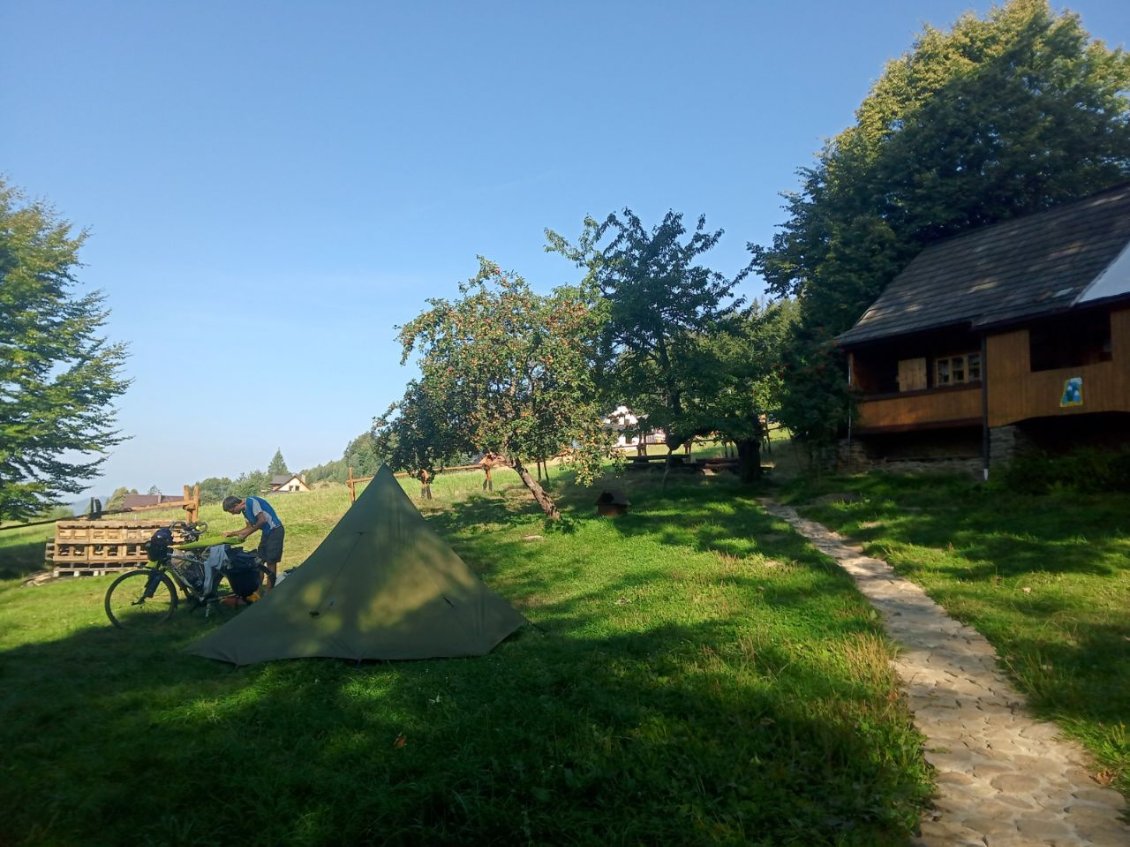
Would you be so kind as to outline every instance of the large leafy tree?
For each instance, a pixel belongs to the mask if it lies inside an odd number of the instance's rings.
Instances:
[[[243,498],[262,494],[269,489],[270,477],[266,472],[259,470],[252,470],[241,474],[232,482],[230,490],[225,495],[229,494]]]
[[[553,519],[560,517],[556,505],[525,467],[532,460],[567,452],[581,480],[591,479],[606,448],[591,371],[591,343],[599,321],[584,288],[561,287],[548,296],[536,294],[520,276],[502,271],[496,264],[481,258],[479,273],[461,285],[458,300],[429,299],[430,308],[399,330],[404,362],[416,351],[422,377],[411,384],[395,415],[386,416],[387,444],[418,468],[457,453],[490,451],[501,455],[514,468],[546,514]]]
[[[373,475],[384,460],[378,449],[373,431],[365,431],[350,441],[346,447],[341,458],[306,469],[302,473],[305,480],[309,485],[322,481],[345,482],[351,471],[354,477],[367,477]]]
[[[775,294],[797,296],[802,315],[786,355],[789,376],[780,415],[795,433],[813,444],[832,443],[848,407],[844,366],[836,353],[834,337],[848,328],[913,256],[932,241],[1092,193],[1130,177],[1130,56],[1091,40],[1074,13],[1053,14],[1046,0],[1012,0],[982,18],[965,14],[948,33],[928,27],[907,54],[892,62],[856,112],[857,122],[827,144],[814,165],[801,170],[802,189],[785,197],[788,218],[769,246],[751,245],[753,264]]]
[[[127,496],[140,493],[136,489],[132,489],[124,487],[118,487],[112,493],[104,508],[108,512],[117,512],[122,510]]]
[[[120,374],[126,358],[125,344],[110,343],[100,334],[108,315],[101,292],[75,293],[78,254],[87,233],[72,234],[71,227],[42,202],[27,202],[22,194],[0,178],[0,518],[13,519],[39,513],[67,494],[79,494],[96,475],[109,449],[125,440],[114,424],[113,402],[130,384]]]
[[[351,468],[357,476],[371,476],[375,474],[384,460],[372,432],[366,431],[354,438],[347,446],[343,455],[343,459],[347,466],[347,471]]]
[[[776,414],[782,387],[781,352],[796,319],[797,310],[795,301],[787,299],[764,307],[756,303],[720,323],[714,332],[698,337],[695,353],[699,377],[693,393],[688,396],[687,422],[697,432],[711,432],[734,444],[739,458],[739,472],[743,480],[750,481],[760,476],[760,449],[767,432],[768,415]]]
[[[571,244],[556,233],[547,230],[547,250],[561,254],[587,270],[586,284],[594,287],[602,297],[602,323],[596,359],[606,405],[626,404],[652,428],[665,430],[672,450],[702,430],[700,417],[692,408],[710,359],[700,355],[700,339],[718,331],[741,304],[732,294],[745,272],[731,279],[699,263],[699,257],[711,250],[722,236],[722,231],[707,232],[705,217],[700,217],[689,237],[681,214],[669,211],[658,226],[648,230],[629,208],[610,215],[602,224],[589,217],[576,244]]]
[[[442,387],[433,380],[410,380],[401,400],[391,405],[384,415],[374,421],[372,433],[374,452],[384,456],[392,467],[413,473],[424,485],[424,491],[430,491],[429,482],[449,465],[460,461],[469,447],[460,417],[462,410],[457,405],[446,402]]]
[[[232,492],[233,482],[230,478],[226,477],[217,478],[213,477],[198,481],[196,484],[200,491],[201,503],[213,503],[220,502],[226,496]]]

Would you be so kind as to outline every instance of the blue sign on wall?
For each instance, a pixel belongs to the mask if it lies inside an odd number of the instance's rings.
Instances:
[[[1065,380],[1063,392],[1059,403],[1060,407],[1082,406],[1084,404],[1083,395],[1083,377],[1075,377]]]

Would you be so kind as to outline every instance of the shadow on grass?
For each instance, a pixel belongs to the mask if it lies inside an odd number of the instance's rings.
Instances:
[[[45,569],[45,542],[40,540],[6,546],[0,554],[0,579],[22,579]]]
[[[589,523],[608,524],[628,543],[633,539],[646,539],[675,547],[713,553],[738,561],[747,558],[799,565],[831,576],[846,586],[852,580],[822,556],[784,522],[765,513],[753,499],[766,488],[744,485],[731,476],[710,477],[686,476],[662,486],[660,474],[609,475],[588,486],[578,486],[568,472],[558,472],[552,494],[562,511],[564,528],[547,520],[531,499],[509,496],[472,496],[428,517],[444,536],[462,538],[453,544],[487,581],[503,560],[509,563],[500,569],[509,571],[530,556],[528,547],[500,544],[470,544],[471,539],[490,538],[494,533],[527,525],[531,533],[576,532]],[[595,501],[600,491],[610,488],[628,491],[632,504],[629,513],[613,518],[596,515]],[[525,593],[536,595],[547,587],[548,581],[528,573]],[[575,560],[575,571],[583,571],[588,560],[583,554]],[[641,584],[651,577],[635,577]],[[779,602],[791,602],[782,595]]]
[[[1130,791],[1130,745],[1126,743],[1125,722],[1130,710],[1130,622],[1125,618],[1126,577],[1130,572],[1130,496],[1055,493],[1043,496],[1024,495],[952,476],[906,476],[877,474],[798,482],[785,496],[810,518],[863,542],[865,552],[890,562],[897,571],[924,585],[953,615],[974,626],[992,642],[1037,712],[1070,728],[1106,762],[1122,791]]]
[[[0,839],[3,843],[318,844],[467,844],[474,843],[601,844],[902,844],[916,819],[922,790],[910,776],[920,764],[915,740],[879,718],[847,672],[837,679],[766,642],[748,650],[745,679],[710,661],[704,647],[721,643],[713,625],[671,626],[600,640],[550,638],[528,628],[480,659],[358,665],[329,660],[289,661],[238,669],[181,653],[200,632],[194,622],[182,621],[144,642],[112,629],[82,629],[58,641],[16,648],[1,654],[0,735],[7,765],[20,779],[8,781]]]
[[[606,476],[585,492],[575,489],[567,492],[564,499],[587,519],[608,521],[625,537],[653,537],[665,543],[736,557],[759,556],[788,562],[802,561],[811,566],[828,569],[824,558],[813,555],[806,540],[794,532],[788,524],[766,513],[756,502],[757,497],[771,491],[771,483],[742,484],[734,475],[677,477],[664,485],[660,475],[627,474]],[[593,506],[583,502],[583,496],[594,497],[603,487],[626,491],[632,504],[628,513],[614,518],[602,518],[593,515]]]
[[[591,586],[580,581],[595,552],[582,544],[550,561],[523,540],[548,531],[537,506],[508,492],[469,498],[428,519],[471,565],[535,621],[480,659],[355,664],[331,660],[296,660],[239,668],[183,654],[205,627],[187,615],[147,639],[99,626],[0,653],[0,745],[10,772],[0,833],[2,843],[319,844],[735,844],[892,845],[905,843],[926,797],[918,738],[888,694],[890,679],[871,689],[853,665],[830,662],[820,642],[875,639],[876,627],[856,614],[835,615],[837,596],[848,594],[838,574],[758,510],[744,490],[695,483],[682,492],[638,489],[639,509],[609,525],[589,504],[596,494],[562,483],[558,493],[580,534],[667,545],[718,557],[699,572],[639,561]],[[674,606],[698,590],[730,592],[735,606],[714,620],[651,623],[638,598],[652,590]],[[812,575],[813,584],[774,581],[765,556]],[[638,615],[634,632],[607,628],[611,615]]]
[[[792,487],[785,499],[804,508],[807,514],[849,531],[854,536],[866,541],[880,534],[908,543],[941,548],[956,548],[969,560],[1004,561],[1013,571],[1042,570],[1107,574],[1115,571],[1099,561],[1112,544],[1122,543],[1130,532],[1130,494],[1036,497],[1009,493],[961,477],[941,476],[902,477],[876,473],[867,477],[852,477],[823,480],[819,487],[800,485]],[[839,500],[827,492],[840,490],[847,499]]]

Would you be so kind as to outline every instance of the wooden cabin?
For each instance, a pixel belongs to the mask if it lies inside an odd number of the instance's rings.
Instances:
[[[1081,444],[1130,443],[1130,186],[1130,182],[1084,199],[983,228],[924,249],[838,341],[848,358],[848,378],[857,402],[842,455],[852,462],[963,461],[987,476],[989,467],[1030,445],[1055,451]]]

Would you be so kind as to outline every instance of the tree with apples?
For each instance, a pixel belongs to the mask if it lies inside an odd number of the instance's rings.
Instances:
[[[391,405],[382,416],[375,420],[372,432],[374,453],[384,457],[391,467],[409,472],[421,482],[421,492],[426,498],[430,493],[430,482],[449,465],[458,464],[465,448],[465,441],[455,407],[441,404],[442,395],[429,389],[421,380],[411,380],[401,400]]]
[[[378,428],[379,436],[406,470],[435,468],[437,458],[489,451],[501,456],[517,473],[548,517],[555,520],[561,515],[550,496],[526,468],[530,461],[565,453],[582,481],[591,480],[608,448],[608,437],[602,428],[590,362],[599,321],[584,288],[562,287],[547,295],[536,294],[520,276],[504,271],[495,263],[480,257],[479,273],[461,285],[458,300],[430,299],[428,309],[399,330],[404,361],[417,352],[421,377],[410,384],[404,398]]]

